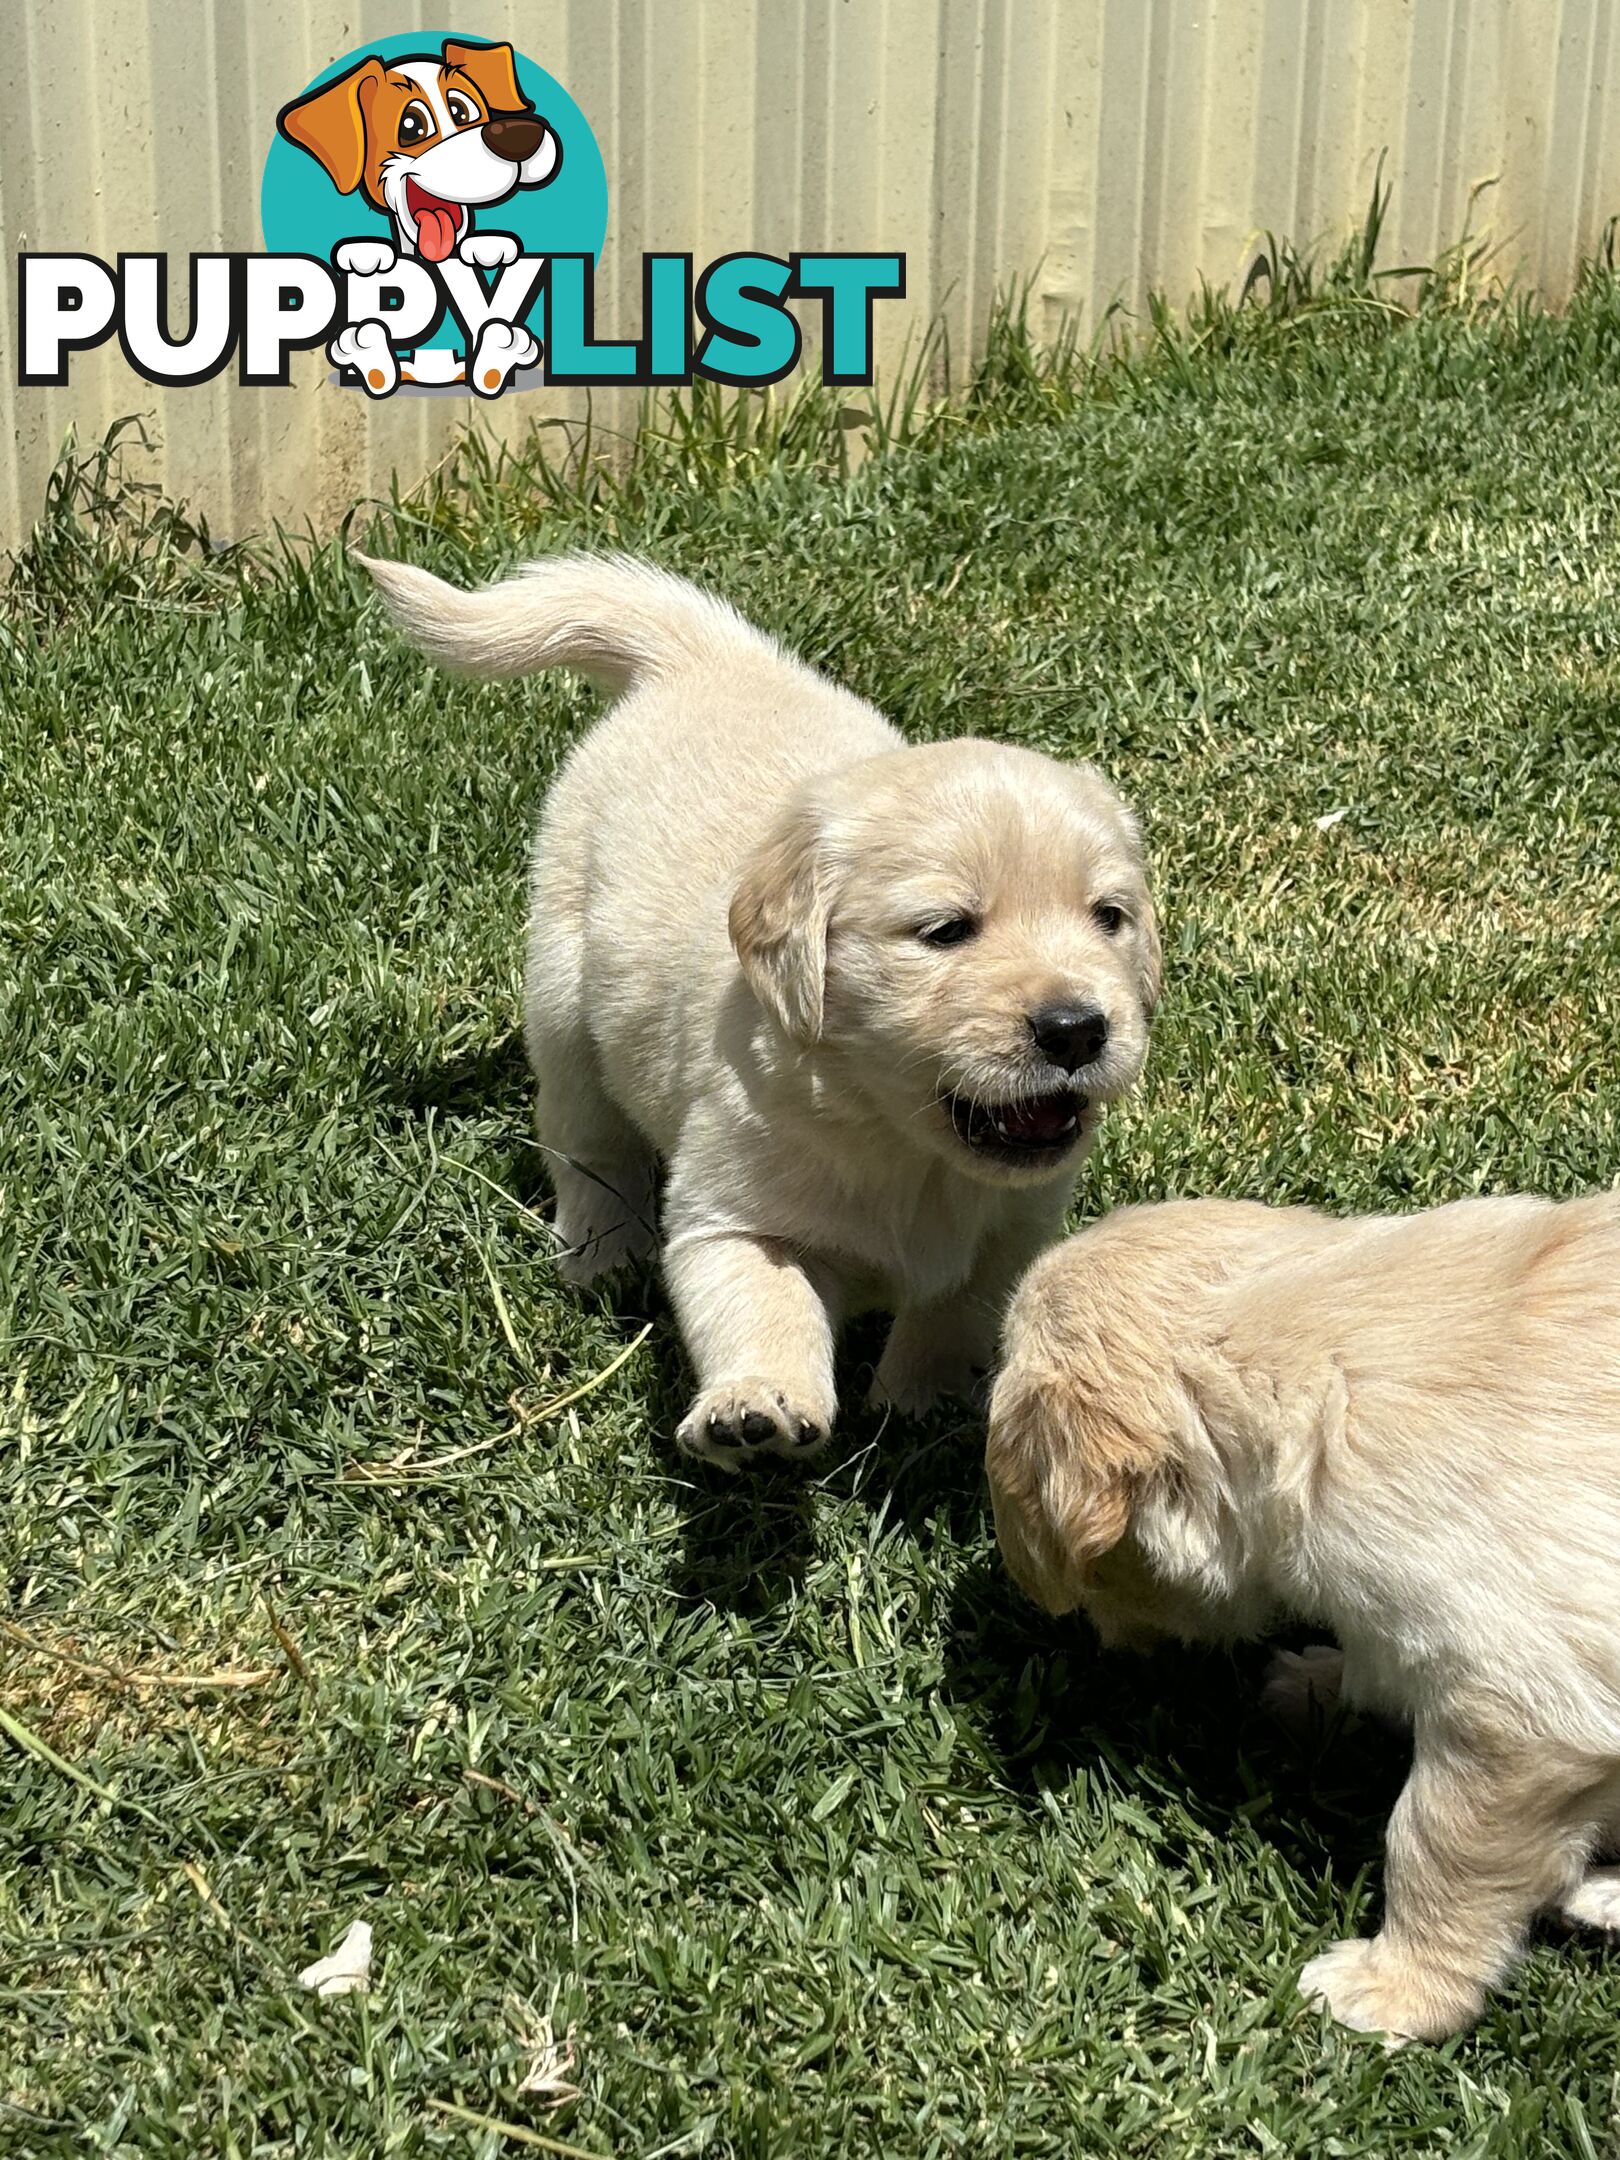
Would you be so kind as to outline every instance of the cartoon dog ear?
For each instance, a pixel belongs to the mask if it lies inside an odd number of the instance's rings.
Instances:
[[[377,86],[385,79],[384,64],[375,56],[368,56],[345,74],[290,103],[278,113],[277,128],[288,140],[317,159],[342,195],[356,191],[364,174],[366,146],[366,110]]]
[[[446,39],[442,49],[444,65],[465,75],[471,80],[484,102],[487,114],[527,112],[533,109],[530,101],[523,93],[516,78],[514,50],[509,43],[474,45]]]
[[[831,907],[820,817],[812,807],[805,805],[789,809],[746,862],[730,906],[728,927],[731,940],[751,989],[789,1034],[808,1043],[818,1039],[822,1027],[828,928]]]
[[[1002,1373],[993,1390],[986,1460],[998,1540],[1009,1571],[1033,1600],[1053,1615],[1069,1612],[1082,1601],[1089,1566],[1123,1539],[1145,1478],[1160,1453],[1116,1420],[1105,1402],[1088,1398],[1051,1367],[1023,1367],[1016,1363]]]

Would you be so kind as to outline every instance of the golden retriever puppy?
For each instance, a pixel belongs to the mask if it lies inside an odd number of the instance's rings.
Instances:
[[[1385,1920],[1375,1938],[1337,1944],[1305,1966],[1300,1986],[1352,2028],[1434,2039],[1469,2025],[1541,1908],[1604,1927],[1620,1925],[1620,1870],[1589,1865],[1620,1827],[1620,1196],[1608,1193],[1560,1204],[1527,1198],[1474,1199],[1404,1218],[1331,1219],[1309,1211],[1205,1200],[1122,1210],[1037,1261],[1012,1300],[992,1406],[988,1467],[1001,1548],[1015,1577],[1050,1612],[1085,1607],[1106,1643],[1252,1636],[1282,1613],[1326,1624],[1339,1638],[1346,1699],[1412,1723],[1414,1764],[1387,1831]],[[1283,1674],[1285,1692],[1323,1693],[1324,1664],[1297,1660]]]
[[[1135,822],[1095,770],[975,739],[909,746],[886,720],[691,584],[629,559],[544,560],[503,584],[468,594],[403,563],[368,564],[404,633],[441,663],[487,677],[567,665],[596,680],[617,702],[570,753],[551,790],[534,852],[525,1024],[567,1272],[579,1282],[654,1246],[654,1166],[663,1163],[662,1266],[699,1387],[677,1437],[688,1453],[733,1465],[764,1452],[811,1453],[833,1428],[835,1332],[845,1313],[872,1304],[896,1313],[874,1393],[910,1413],[990,1362],[1005,1297],[1028,1259],[1057,1233],[1099,1111],[1138,1078],[1159,983],[1159,948]]]

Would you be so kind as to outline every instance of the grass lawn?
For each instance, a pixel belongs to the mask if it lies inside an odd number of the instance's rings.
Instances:
[[[141,2155],[631,2155],[1598,2155],[1614,2149],[1620,1963],[1548,1932],[1466,2040],[1394,2055],[1329,2028],[1293,1991],[1314,1948],[1376,1921],[1381,1827],[1402,1775],[1399,1745],[1362,1729],[1295,1750],[1256,1711],[1257,1655],[1114,1659],[1022,1606],[996,1566],[972,1417],[882,1427],[857,1408],[818,1475],[714,1482],[672,1452],[686,1376],[655,1280],[582,1301],[553,1272],[517,1022],[523,849],[551,770],[592,709],[577,682],[456,686],[400,647],[340,552],[195,562],[162,507],[102,493],[93,470],[21,565],[1,617],[0,1422],[0,2152]],[[1400,319],[1348,287],[1169,334],[1129,365],[1037,368],[1010,334],[974,395],[847,474],[818,410],[761,446],[703,412],[619,485],[569,491],[477,458],[374,537],[460,579],[579,541],[640,549],[710,582],[921,736],[972,731],[1099,760],[1144,814],[1167,933],[1169,991],[1143,1092],[1107,1124],[1082,1207],[1193,1192],[1403,1209],[1482,1189],[1569,1193],[1620,1173],[1620,284],[1595,278],[1565,319],[1434,305]],[[359,1916],[376,1928],[371,1997],[317,2002],[293,1979]],[[575,2046],[568,2105],[521,2092],[545,2017]]]

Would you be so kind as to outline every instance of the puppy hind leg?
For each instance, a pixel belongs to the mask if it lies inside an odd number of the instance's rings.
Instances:
[[[1620,1934],[1620,1865],[1591,1865],[1558,1904],[1559,1915],[1571,1924]],[[1594,1844],[1594,1854],[1611,1863],[1620,1857],[1620,1773],[1608,1780],[1598,1812],[1599,1828]]]
[[[565,1280],[579,1286],[628,1264],[651,1257],[657,1249],[655,1159],[640,1138],[583,1068],[576,1065],[566,1088],[541,1081],[536,1103],[536,1130],[557,1200],[553,1227],[558,1241],[558,1270]]]
[[[554,917],[533,930],[525,1002],[525,1034],[536,1085],[535,1129],[556,1198],[554,1228],[559,1247],[559,1273],[580,1286],[626,1263],[650,1256],[656,1249],[656,1163],[653,1152],[606,1093],[593,1040],[583,1020],[582,940]]]
[[[1438,2039],[1464,2029],[1478,2017],[1488,1989],[1513,1962],[1535,1913],[1566,1898],[1583,1869],[1595,1830],[1591,1790],[1544,1761],[1420,1730],[1411,1774],[1392,1815],[1386,1842],[1386,1906],[1383,1926],[1374,1938],[1335,1944],[1304,1966],[1300,1991],[1324,2004],[1345,2026],[1403,2038]]]

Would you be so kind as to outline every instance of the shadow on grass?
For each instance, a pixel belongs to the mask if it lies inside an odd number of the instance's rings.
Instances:
[[[944,1688],[955,1706],[969,1713],[1001,1779],[1036,1812],[1083,1771],[1161,1818],[1168,1804],[1217,1834],[1241,1818],[1302,1874],[1318,1874],[1329,1864],[1340,1882],[1380,1863],[1384,1826],[1405,1777],[1411,1749],[1405,1736],[1377,1721],[1342,1715],[1307,1737],[1290,1734],[1261,1707],[1259,1690],[1273,1650],[1321,1639],[1321,1630],[1295,1630],[1228,1652],[1168,1644],[1149,1655],[1103,1651],[1084,1619],[1047,1620],[1024,1601],[993,1555],[972,1561],[954,1586]]]
[[[1257,1703],[1269,1644],[1225,1654],[1168,1647],[1150,1658],[1102,1653],[1084,1620],[1049,1622],[1024,1600],[989,1549],[981,1411],[962,1403],[920,1423],[866,1409],[864,1400],[889,1322],[873,1314],[846,1331],[839,1363],[841,1415],[833,1451],[817,1477],[775,1459],[733,1475],[682,1461],[672,1485],[684,1522],[670,1587],[676,1596],[756,1621],[796,1596],[817,1553],[820,1506],[855,1501],[879,1519],[884,1529],[969,1558],[952,1572],[943,1690],[974,1731],[995,1778],[1036,1813],[1083,1773],[1140,1802],[1147,1817],[1175,1809],[1217,1835],[1241,1817],[1299,1870],[1346,1879],[1379,1861],[1383,1828],[1405,1773],[1406,1745],[1379,1725],[1349,1720],[1306,1747],[1276,1728]],[[529,1079],[521,1038],[514,1029],[498,1042],[430,1066],[380,1065],[373,1080],[407,1116],[488,1117],[526,1107]],[[660,1319],[647,1408],[653,1447],[668,1453],[692,1383],[654,1265],[569,1294],[625,1320]],[[491,1173],[526,1206],[545,1207],[550,1195],[542,1151],[530,1137],[498,1151]]]
[[[1296,1629],[1231,1652],[1167,1645],[1150,1656],[1104,1651],[1083,1617],[1052,1621],[1031,1605],[1006,1573],[994,1545],[983,1478],[983,1414],[963,1403],[919,1424],[856,1413],[847,1420],[848,1475],[829,1481],[879,1514],[885,1527],[966,1558],[950,1569],[942,1690],[973,1731],[994,1778],[1036,1814],[1080,1775],[1100,1777],[1156,1820],[1175,1810],[1219,1835],[1240,1816],[1301,1872],[1319,1874],[1329,1865],[1340,1882],[1380,1863],[1385,1823],[1405,1777],[1411,1749],[1405,1736],[1375,1721],[1343,1716],[1307,1738],[1287,1733],[1260,1705],[1261,1680],[1274,1649],[1321,1639],[1321,1630]]]
[[[679,1497],[685,1518],[682,1552],[672,1575],[677,1595],[701,1600],[746,1619],[759,1619],[790,1599],[802,1582],[816,1547],[816,1493],[789,1465],[781,1464],[728,1477],[723,1471],[694,1465]]]
[[[497,1040],[435,1062],[415,1061],[407,1055],[376,1058],[367,1074],[368,1092],[395,1107],[403,1117],[420,1118],[431,1112],[444,1119],[486,1118],[527,1103],[533,1089],[521,1032],[514,1027]],[[531,1174],[538,1181],[538,1165]]]
[[[1381,1867],[1383,1832],[1409,1766],[1407,1737],[1377,1721],[1343,1714],[1306,1737],[1287,1732],[1260,1705],[1261,1684],[1273,1650],[1321,1639],[1321,1631],[1297,1628],[1231,1652],[1167,1645],[1150,1656],[1104,1651],[1084,1618],[1052,1620],[1031,1605],[1006,1573],[994,1546],[983,1476],[983,1416],[962,1404],[920,1425],[856,1413],[848,1422],[848,1492],[909,1537],[967,1557],[950,1570],[942,1691],[973,1731],[992,1775],[1035,1816],[1079,1777],[1102,1778],[1114,1794],[1137,1801],[1145,1819],[1189,1818],[1204,1831],[1224,1836],[1239,1818],[1306,1877],[1330,1871],[1340,1883]]]

